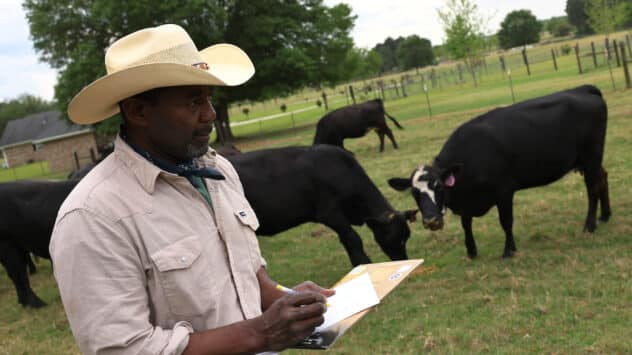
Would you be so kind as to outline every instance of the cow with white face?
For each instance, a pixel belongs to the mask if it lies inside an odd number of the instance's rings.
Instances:
[[[442,229],[444,224],[443,217],[446,211],[450,188],[454,186],[456,180],[455,176],[455,172],[458,168],[440,171],[432,166],[422,166],[413,171],[410,179],[400,178],[393,178],[388,181],[390,186],[399,191],[403,191],[412,188],[412,194],[422,214],[422,221],[425,228],[433,231]]]
[[[582,173],[586,187],[589,206],[584,225],[584,230],[591,233],[596,229],[596,211],[599,203],[601,210],[600,220],[606,222],[611,214],[609,199],[607,173],[602,165],[607,123],[607,105],[597,87],[587,85],[496,109],[475,118],[461,125],[449,137],[431,166],[422,166],[414,170],[409,179],[395,178],[389,180],[389,184],[397,190],[412,189],[412,194],[422,213],[423,226],[434,231],[443,227],[443,214],[447,208],[461,217],[468,257],[477,257],[477,249],[472,230],[472,218],[485,215],[493,206],[497,207],[500,223],[506,236],[503,257],[511,257],[516,251],[513,233],[513,198],[516,191],[549,184],[559,179],[573,169]]]

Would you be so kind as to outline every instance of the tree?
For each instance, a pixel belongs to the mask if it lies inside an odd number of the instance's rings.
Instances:
[[[398,66],[396,52],[399,45],[405,38],[400,36],[396,39],[389,37],[382,43],[377,44],[373,49],[381,56],[382,62],[382,72],[387,72],[397,70]]]
[[[585,6],[586,0],[567,0],[566,11],[569,23],[573,25],[577,30],[578,34],[591,34],[591,29],[587,22],[587,17],[584,10]]]
[[[628,4],[624,1],[616,0],[586,0],[585,5],[585,13],[587,18],[587,22],[594,31],[598,33],[605,33],[606,36],[618,29],[626,22],[628,14],[627,9]]]
[[[81,88],[105,73],[103,66],[103,52],[114,40],[139,29],[166,23],[178,24],[185,28],[199,48],[218,42],[235,43],[247,52],[255,65],[256,74],[247,84],[233,88],[216,88],[213,97],[217,113],[216,127],[219,140],[229,140],[233,137],[229,127],[228,103],[246,100],[254,101],[287,95],[306,86],[332,85],[349,78],[344,59],[354,44],[349,34],[355,19],[348,5],[325,6],[322,0],[197,0],[193,1],[165,0],[158,2],[151,0],[25,0],[24,4],[35,48],[42,59],[59,70],[59,80],[55,88],[55,96],[62,112],[66,112],[67,104]],[[97,128],[102,132],[116,132],[121,118],[100,123]]]
[[[432,64],[434,60],[434,56],[430,40],[415,35],[411,35],[403,40],[398,46],[396,53],[398,67],[403,70],[407,70]]]
[[[382,66],[382,61],[381,57],[377,51],[373,50],[368,51],[368,50],[361,48],[353,48],[352,50],[348,51],[345,65],[350,76],[350,79],[362,79],[379,74]]]
[[[498,33],[498,38],[500,46],[504,49],[516,47],[539,42],[542,25],[531,12],[530,10],[517,10],[509,13],[505,18],[501,24],[501,28]]]
[[[549,33],[555,37],[561,37],[569,35],[574,29],[572,25],[568,21],[567,17],[563,16],[558,17],[554,17],[548,20],[544,20],[544,27]]]
[[[49,102],[39,97],[27,94],[22,94],[16,98],[8,101],[0,102],[0,136],[1,136],[7,123],[10,121],[24,117],[31,114],[53,110],[55,106],[54,102]]]
[[[443,24],[447,39],[446,38],[445,45],[447,50],[456,60],[463,60],[473,79],[474,85],[477,86],[475,68],[480,65],[482,52],[485,45],[485,41],[483,32],[488,20],[478,13],[478,7],[472,0],[448,0],[445,8],[438,10],[438,14],[440,19]]]

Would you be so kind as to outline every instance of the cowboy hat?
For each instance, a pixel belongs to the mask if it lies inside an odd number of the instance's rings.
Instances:
[[[68,105],[68,115],[73,122],[80,124],[92,124],[110,117],[119,112],[118,103],[127,98],[154,88],[193,85],[234,86],[246,82],[254,73],[254,66],[245,52],[232,44],[216,44],[199,52],[186,31],[178,25],[167,24],[156,27],[143,29],[125,36],[112,44],[105,54],[105,63],[107,74],[82,89]]]

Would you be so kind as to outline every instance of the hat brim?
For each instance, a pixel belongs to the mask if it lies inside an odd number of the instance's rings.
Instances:
[[[255,71],[254,66],[244,51],[234,45],[226,44],[217,44],[200,51],[201,58],[209,65],[207,70],[197,68],[189,65],[170,63],[155,63],[136,66],[102,77],[85,87],[73,98],[68,107],[68,114],[71,120],[78,124],[93,124],[108,118],[119,112],[118,102],[135,95],[152,89],[164,87],[202,85],[215,86],[233,86],[242,84],[252,77]]]

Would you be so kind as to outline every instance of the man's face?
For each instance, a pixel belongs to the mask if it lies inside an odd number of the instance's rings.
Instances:
[[[213,122],[216,117],[214,109],[211,103],[211,88],[204,86],[184,86],[160,89],[155,105],[147,105],[149,122],[145,134],[152,153],[157,154],[162,158],[172,162],[178,162],[198,157],[206,153],[208,149],[209,137],[213,127]]]

